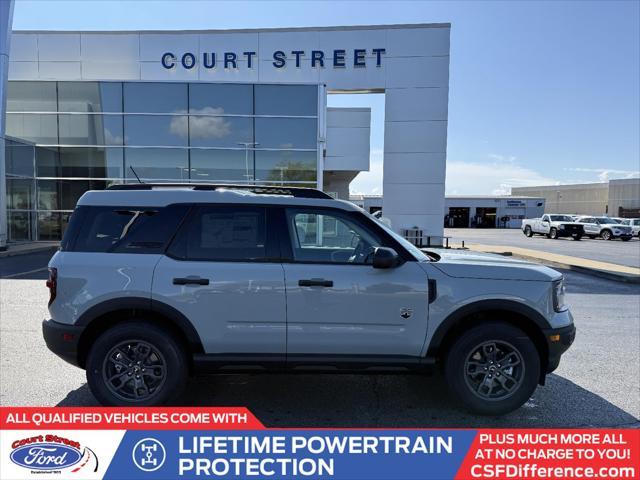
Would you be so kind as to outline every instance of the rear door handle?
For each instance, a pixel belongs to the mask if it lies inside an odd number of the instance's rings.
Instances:
[[[173,285],[209,285],[209,280],[210,279],[192,276],[190,277],[183,277],[173,278]]]
[[[333,281],[319,278],[314,278],[310,279],[303,279],[299,280],[298,285],[306,287],[318,286],[323,287],[333,287]]]

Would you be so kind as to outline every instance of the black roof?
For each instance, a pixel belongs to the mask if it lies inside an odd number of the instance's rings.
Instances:
[[[332,199],[333,197],[317,189],[297,187],[279,186],[269,186],[238,184],[220,184],[188,183],[138,183],[116,184],[109,186],[106,190],[151,190],[155,188],[189,188],[195,191],[215,191],[220,189],[239,190],[249,191],[256,194],[277,195],[290,196],[298,198]]]

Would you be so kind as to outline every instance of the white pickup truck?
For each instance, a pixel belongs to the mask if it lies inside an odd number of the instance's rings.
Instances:
[[[584,234],[584,226],[580,223],[576,222],[570,215],[550,214],[545,214],[540,218],[523,220],[521,228],[523,232],[527,237],[531,237],[535,234],[545,235],[549,238],[554,239],[561,237],[571,237],[575,240],[580,240]]]

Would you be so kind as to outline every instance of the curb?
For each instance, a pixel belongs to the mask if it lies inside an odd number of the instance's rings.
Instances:
[[[15,250],[9,249],[5,251],[0,251],[0,258],[4,258],[25,255],[36,253],[40,253],[49,250],[56,250],[59,248],[56,246],[48,245],[44,246],[44,245],[39,247],[35,247],[31,249],[25,249]]]
[[[640,275],[620,273],[580,266],[566,263],[542,259],[538,257],[518,254],[508,251],[497,253],[497,255],[510,256],[539,263],[582,273],[615,281],[634,284],[640,284]]]

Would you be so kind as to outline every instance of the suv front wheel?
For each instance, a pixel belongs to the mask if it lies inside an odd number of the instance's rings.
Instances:
[[[457,398],[473,412],[484,415],[501,415],[517,409],[528,400],[536,388],[540,373],[540,360],[536,347],[528,336],[521,330],[505,323],[489,323],[472,328],[459,337],[448,352],[445,363],[445,377],[450,388]]]
[[[90,348],[86,364],[86,373],[88,384],[93,394],[102,405],[123,406],[137,406],[158,405],[174,401],[184,389],[188,376],[188,367],[184,350],[172,337],[170,333],[148,322],[132,320],[113,327],[102,334]]]

